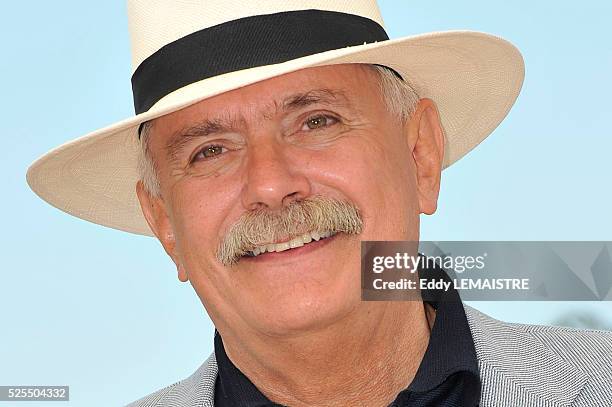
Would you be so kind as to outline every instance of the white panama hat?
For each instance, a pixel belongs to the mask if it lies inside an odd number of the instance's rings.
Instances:
[[[382,65],[393,69],[416,90],[419,96],[433,99],[437,105],[445,135],[444,168],[448,167],[475,147],[494,130],[507,114],[519,94],[524,76],[524,64],[520,52],[509,42],[493,35],[469,31],[435,32],[388,40],[376,0],[187,0],[128,0],[128,13],[132,50],[132,84],[136,115],[59,146],[36,160],[28,169],[27,181],[33,191],[50,204],[70,214],[95,223],[138,234],[152,235],[142,213],[135,191],[135,185],[139,177],[137,166],[139,124],[178,110],[215,95],[280,75],[305,68],[332,64],[361,63]]]

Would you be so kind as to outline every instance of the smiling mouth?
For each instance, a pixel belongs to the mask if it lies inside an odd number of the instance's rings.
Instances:
[[[265,253],[272,253],[281,252],[297,248],[334,236],[337,232],[324,231],[326,232],[311,232],[300,235],[288,241],[279,243],[271,243],[255,247],[253,250],[247,252],[245,256],[248,257],[256,257]]]

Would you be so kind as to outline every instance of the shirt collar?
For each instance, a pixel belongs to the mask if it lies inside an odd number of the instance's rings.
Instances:
[[[464,372],[474,378],[477,386],[471,390],[479,400],[480,390],[478,362],[473,340],[463,305],[458,293],[451,284],[449,291],[439,290],[430,290],[423,294],[424,301],[436,309],[435,321],[431,331],[429,343],[414,379],[407,389],[408,391],[423,392],[430,390],[438,386],[455,373]],[[434,267],[419,270],[420,277],[430,279],[434,278],[452,282],[445,269]]]
[[[218,373],[215,385],[215,407],[234,406],[255,407],[274,406],[277,405],[272,402],[264,395],[257,388],[230,360],[225,351],[220,334],[215,329],[214,345],[215,355],[218,367]]]

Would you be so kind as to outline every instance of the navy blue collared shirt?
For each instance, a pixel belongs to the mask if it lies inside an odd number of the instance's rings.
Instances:
[[[410,385],[398,394],[390,407],[406,407],[410,406],[427,407],[471,407],[479,405],[481,385],[475,348],[463,306],[457,291],[452,286],[448,291],[429,292],[424,301],[436,309],[436,316],[427,348],[414,378]],[[215,407],[276,407],[281,406],[271,401],[234,365],[225,352],[221,336],[216,331],[214,341],[215,352],[219,371],[215,386]],[[440,268],[420,270],[420,277],[450,279],[445,271]]]

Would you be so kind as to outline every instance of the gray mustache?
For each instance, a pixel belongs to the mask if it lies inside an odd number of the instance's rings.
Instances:
[[[217,249],[217,258],[222,265],[229,266],[234,265],[245,255],[258,246],[292,238],[311,231],[323,231],[340,232],[350,234],[359,234],[363,229],[363,222],[361,214],[357,206],[350,202],[322,196],[316,195],[299,201],[295,201],[278,211],[273,211],[262,209],[244,214],[229,230]]]

